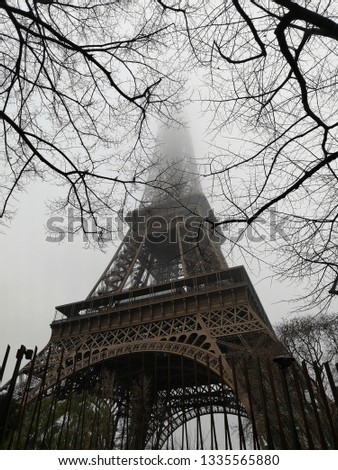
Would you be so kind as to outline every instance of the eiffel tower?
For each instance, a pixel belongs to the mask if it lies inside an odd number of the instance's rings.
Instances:
[[[154,449],[169,448],[231,448],[231,434],[228,416],[235,415],[241,429],[244,417],[255,418],[253,432],[257,449],[279,433],[265,427],[267,413],[261,381],[256,378],[254,356],[273,357],[283,352],[263,307],[243,266],[229,267],[221,249],[226,237],[215,226],[216,218],[202,190],[190,141],[185,131],[159,139],[159,152],[139,207],[124,217],[129,229],[117,251],[86,299],[56,307],[62,318],[51,323],[51,337],[47,345],[22,372],[27,376],[22,398],[26,415],[30,413],[32,423],[45,419],[46,423],[39,428],[32,424],[29,439],[20,426],[17,448],[33,448],[39,445],[51,448]],[[216,415],[222,416],[222,445]],[[207,429],[208,439],[202,434]]]

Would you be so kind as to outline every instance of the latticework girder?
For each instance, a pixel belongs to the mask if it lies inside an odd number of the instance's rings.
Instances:
[[[295,421],[289,420],[284,383],[277,380],[278,371],[272,373],[267,360],[286,352],[275,336],[268,318],[243,267],[229,268],[222,253],[223,234],[216,228],[216,219],[201,189],[190,145],[169,146],[167,159],[160,155],[139,208],[127,214],[125,220],[130,228],[115,255],[85,300],[56,307],[63,319],[52,322],[52,334],[49,343],[21,372],[21,386],[16,389],[16,403],[21,402],[17,429],[12,434],[8,447],[29,448],[45,447],[50,448],[160,448],[166,445],[174,446],[173,436],[181,428],[183,447],[189,447],[189,427],[194,421],[198,448],[205,448],[201,419],[206,414],[210,415],[210,447],[217,448],[219,442],[213,414],[222,413],[224,417],[225,446],[231,446],[227,414],[235,414],[238,420],[241,446],[245,440],[241,417],[248,416],[252,422],[253,446],[258,449],[264,441],[270,448],[279,447],[296,448],[305,437],[309,426],[299,418],[301,410],[308,420],[308,403],[300,403]],[[305,396],[311,385],[302,378],[292,383],[293,397]],[[309,446],[316,447],[319,439],[316,432],[308,438]],[[30,420],[27,436],[22,435]]]

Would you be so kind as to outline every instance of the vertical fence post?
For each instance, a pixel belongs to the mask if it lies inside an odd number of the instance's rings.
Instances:
[[[311,433],[311,429],[309,425],[306,411],[305,406],[305,400],[303,394],[302,396],[302,391],[298,373],[298,368],[299,368],[298,364],[293,364],[291,368],[298,400],[298,401],[302,416],[302,423],[304,427],[309,449],[314,450],[314,445]]]
[[[308,372],[305,361],[303,361],[302,364],[303,369],[307,387],[307,389],[309,393],[314,414],[316,422],[320,440],[322,450],[323,449],[327,449],[327,444],[325,438],[318,411],[317,406],[315,395],[312,386],[313,382]]]
[[[261,369],[260,362],[259,358],[257,356],[257,362],[258,378],[259,386],[261,397],[261,405],[263,409],[263,413],[266,432],[267,443],[268,447],[269,450],[273,450],[275,448],[273,439],[271,431],[270,422],[267,407],[267,399],[264,386],[263,377]]]
[[[219,358],[219,365],[221,381],[222,393],[223,410],[224,430],[225,435],[224,437],[225,445],[225,449],[228,450],[228,449],[232,450],[232,446],[231,437],[228,419],[227,412],[227,408],[226,395],[224,391],[225,385],[224,380],[224,376],[221,355]]]
[[[267,368],[270,385],[273,400],[276,414],[277,417],[278,429],[280,436],[281,441],[282,449],[287,449],[287,444],[285,435],[282,423],[282,419],[280,409],[280,403],[277,397],[277,394],[271,367],[269,359],[267,359],[266,362],[266,366]]]
[[[9,354],[10,350],[10,346],[8,345],[6,349],[6,350],[3,361],[2,365],[0,369],[0,385],[1,383],[3,378],[4,372],[6,367]]]
[[[19,414],[18,419],[18,424],[16,428],[17,433],[16,438],[16,449],[20,449],[21,434],[23,426],[25,414],[26,412],[28,395],[33,375],[35,362],[37,355],[37,347],[35,347],[32,360],[31,359],[28,376],[26,381],[25,388],[21,402]],[[14,432],[13,432],[10,444],[10,447],[12,447],[14,436]]]
[[[244,356],[244,374],[246,386],[246,389],[248,397],[250,410],[250,414],[253,436],[253,441],[255,451],[260,449],[260,445],[258,437],[256,422],[256,415],[253,404],[253,398],[251,385],[249,377],[247,360]]]
[[[196,411],[197,415],[196,416],[197,423],[196,424],[196,432],[197,450],[203,450],[204,448],[203,436],[201,424],[200,408],[199,395],[197,392],[195,401]],[[198,372],[196,356],[194,356],[194,378],[195,386],[197,390],[200,386],[200,383],[198,379]]]
[[[331,429],[332,437],[332,443],[334,444],[334,448],[338,450],[338,442],[337,429],[334,424],[333,421],[328,401],[324,388],[320,369],[316,363],[314,363],[313,366],[315,371],[317,383],[321,397],[322,402],[325,412],[327,420],[329,424],[329,428]]]
[[[326,362],[324,365],[329,382],[334,400],[337,410],[338,412],[338,387],[335,385],[331,370],[329,364]]]
[[[281,378],[283,391],[284,395],[289,416],[289,420],[291,429],[292,441],[293,449],[298,450],[301,448],[298,436],[297,429],[295,425],[295,419],[289,390],[287,382],[287,376],[288,370],[290,366],[295,360],[292,356],[278,356],[273,359],[274,361],[279,367],[281,374]]]
[[[20,345],[22,346],[17,350],[16,359],[16,363],[7,393],[4,406],[3,419],[2,442],[5,442],[6,435],[8,423],[11,411],[12,401],[15,388],[16,382],[19,372],[22,360],[24,357],[29,360],[33,357],[33,350],[28,350],[24,345]]]
[[[234,393],[236,404],[237,410],[237,414],[239,430],[240,448],[241,450],[246,449],[246,445],[244,432],[241,418],[240,413],[240,404],[238,388],[238,383],[237,378],[236,367],[234,361],[233,359],[231,364],[232,368],[232,377],[234,385]]]

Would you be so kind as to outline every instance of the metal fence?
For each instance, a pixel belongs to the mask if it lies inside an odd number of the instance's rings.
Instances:
[[[46,356],[45,366],[37,372],[34,365],[36,354],[22,346],[17,352],[16,363],[12,377],[2,389],[0,397],[1,425],[1,448],[6,449],[301,449],[338,449],[338,408],[337,365],[299,364],[290,357],[267,358],[247,356],[232,361],[232,387],[223,380],[222,360],[216,375],[215,370],[183,357],[160,353],[146,353],[132,354],[112,364],[111,360],[91,367],[64,380],[59,380],[50,388],[46,387],[44,379],[49,366],[49,355]],[[19,372],[23,357],[31,358],[30,364]],[[5,370],[9,349],[7,349],[1,369],[0,379]],[[29,400],[29,391],[35,387],[39,388],[33,400]],[[245,404],[239,397],[245,397]]]

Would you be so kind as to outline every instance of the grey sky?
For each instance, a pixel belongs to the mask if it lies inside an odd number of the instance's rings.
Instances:
[[[105,268],[120,242],[116,236],[105,252],[92,248],[86,250],[82,235],[75,236],[72,242],[67,239],[60,243],[47,242],[46,226],[48,213],[45,203],[63,189],[56,188],[49,183],[36,182],[27,187],[25,192],[19,193],[16,205],[17,212],[10,227],[4,229],[0,237],[0,282],[1,304],[0,335],[0,355],[1,361],[8,343],[12,349],[4,380],[8,377],[13,367],[16,349],[22,344],[29,348],[36,346],[40,349],[46,345],[50,337],[50,323],[54,320],[55,306],[82,299],[86,297]],[[270,272],[263,266],[253,265],[251,260],[247,270],[273,325],[288,314],[292,306],[288,303],[279,303],[291,299],[303,292],[300,286],[291,287],[286,283],[282,284],[269,278]],[[236,264],[246,264],[246,260],[238,258]],[[223,247],[226,256],[229,248],[226,243]],[[234,264],[228,259],[229,265]]]

